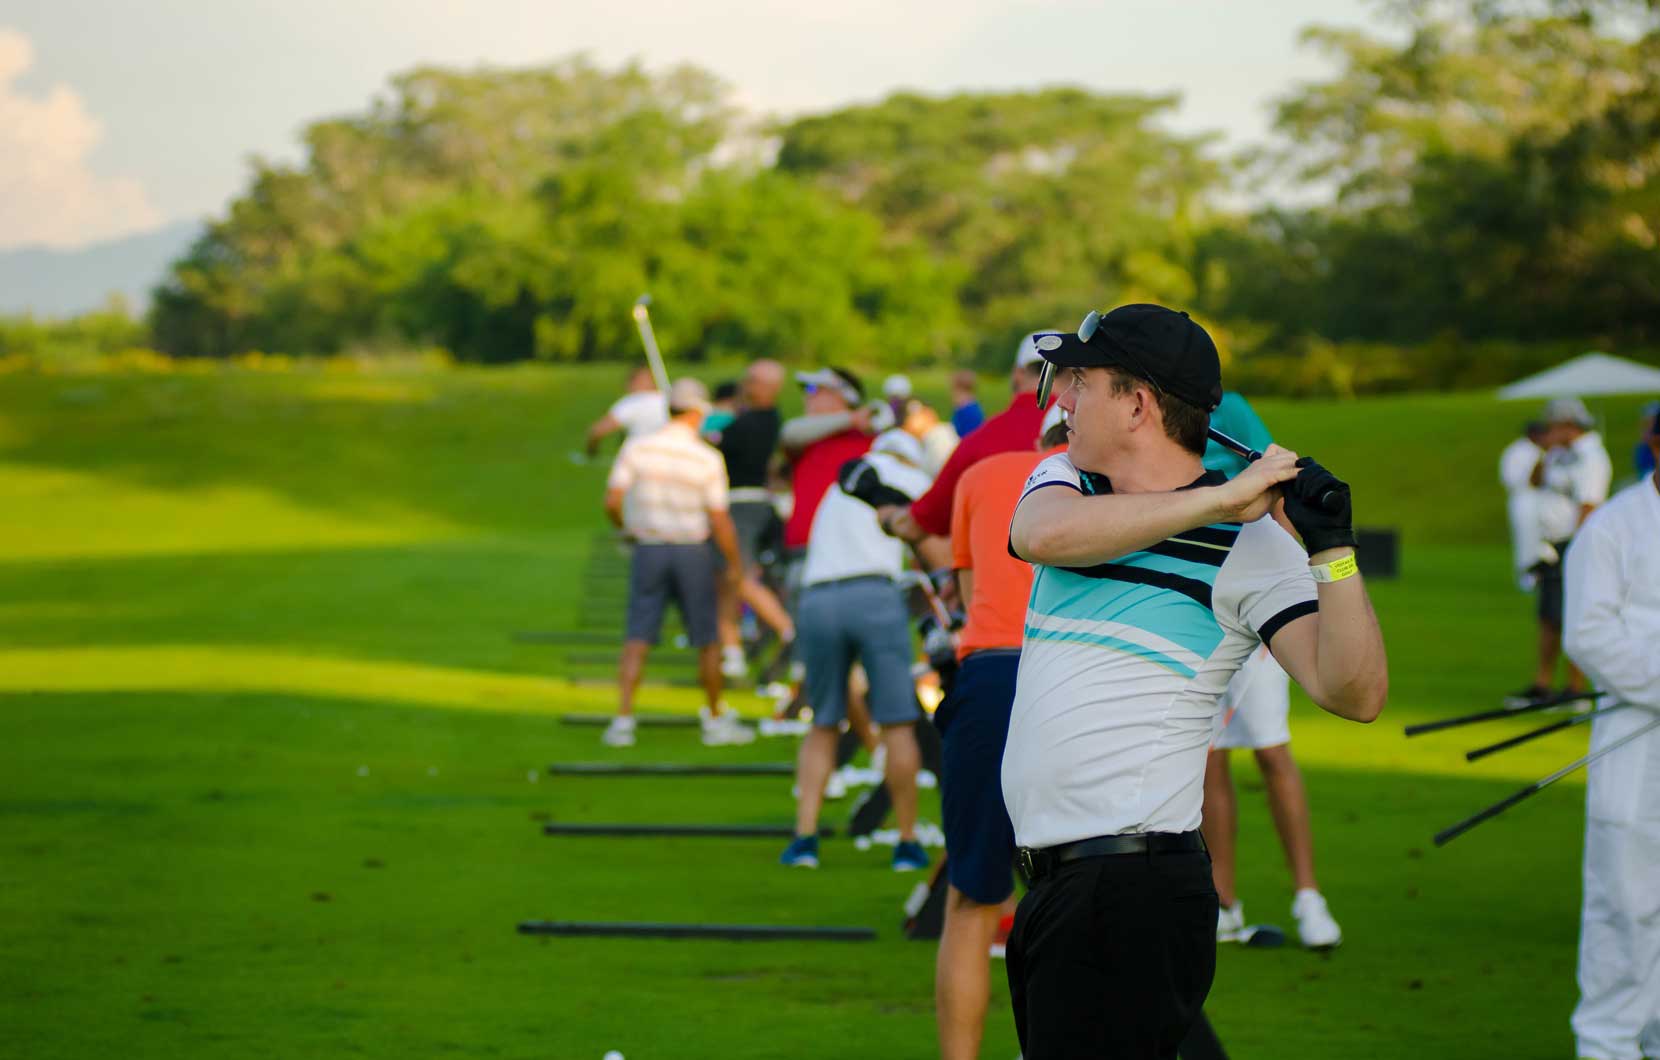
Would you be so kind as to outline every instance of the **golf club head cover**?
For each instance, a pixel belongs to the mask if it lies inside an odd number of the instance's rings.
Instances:
[[[1310,457],[1302,457],[1295,464],[1300,469],[1297,477],[1283,487],[1285,514],[1302,538],[1309,555],[1334,547],[1356,547],[1357,541],[1353,528],[1350,487]]]
[[[883,483],[877,470],[866,458],[858,457],[845,463],[839,471],[837,481],[841,489],[849,495],[875,508],[892,505],[908,506],[913,499],[897,489]]]

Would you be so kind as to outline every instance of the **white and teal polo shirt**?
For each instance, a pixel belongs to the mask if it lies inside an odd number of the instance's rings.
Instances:
[[[1080,569],[1035,565],[1014,703],[1002,770],[1004,796],[1020,846],[1041,848],[1100,835],[1188,831],[1199,827],[1206,753],[1216,726],[1217,703],[1233,674],[1257,647],[1291,620],[1317,611],[1315,585],[1302,546],[1269,517],[1247,524],[1221,523],[1195,528],[1108,563]],[[1063,452],[1045,459],[1028,479],[1021,499],[1042,488],[1063,487],[1094,494],[1111,492],[1106,477],[1077,469]],[[1209,471],[1190,486],[1221,484],[1225,477]]]

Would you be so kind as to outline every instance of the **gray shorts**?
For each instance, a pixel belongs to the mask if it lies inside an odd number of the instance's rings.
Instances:
[[[690,643],[695,647],[710,644],[717,640],[716,554],[709,544],[657,544],[641,543],[634,548],[630,572],[625,639],[657,644],[667,603],[672,596],[679,611]]]
[[[735,527],[739,553],[746,571],[752,570],[760,566],[760,555],[770,544],[769,540],[779,517],[770,502],[756,501],[731,502],[730,513]]]
[[[798,601],[795,649],[806,669],[805,692],[813,711],[814,726],[837,727],[846,716],[847,681],[854,661],[862,663],[869,681],[868,705],[872,718],[881,725],[898,725],[916,721],[920,715],[911,669],[912,647],[907,613],[902,593],[894,581],[881,575],[814,584],[803,589]]]

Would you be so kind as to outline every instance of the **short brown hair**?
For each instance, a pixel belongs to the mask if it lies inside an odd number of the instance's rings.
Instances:
[[[1112,392],[1116,395],[1125,395],[1138,384],[1150,386],[1160,408],[1165,435],[1193,454],[1203,456],[1208,440],[1209,416],[1208,412],[1173,395],[1147,380],[1116,366],[1106,367],[1112,378]]]

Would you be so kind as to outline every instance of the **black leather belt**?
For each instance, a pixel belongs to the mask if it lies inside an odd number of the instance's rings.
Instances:
[[[1148,833],[1117,835],[1091,838],[1041,849],[1018,848],[1017,861],[1029,880],[1037,881],[1064,864],[1089,858],[1128,854],[1198,852],[1207,850],[1201,835],[1197,830],[1181,833]]]

